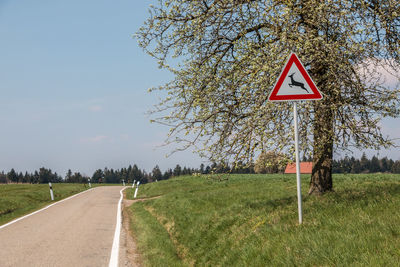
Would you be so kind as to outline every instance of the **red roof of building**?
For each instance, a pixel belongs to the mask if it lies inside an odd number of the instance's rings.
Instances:
[[[312,162],[301,162],[300,165],[300,173],[303,174],[311,174],[312,172]],[[286,167],[284,174],[289,174],[296,173],[296,163],[289,163]]]

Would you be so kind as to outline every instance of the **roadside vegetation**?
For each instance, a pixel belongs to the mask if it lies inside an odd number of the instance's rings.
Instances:
[[[52,184],[55,200],[51,201],[50,197],[49,184],[10,184],[0,185],[0,225],[1,225],[19,217],[39,209],[49,204],[85,190],[89,188],[88,185],[82,184],[63,183],[63,184]],[[92,184],[92,187],[97,185]]]
[[[136,240],[139,251],[146,266],[294,266],[397,266],[400,260],[400,174],[334,174],[334,192],[327,193],[322,196],[306,195],[309,184],[309,175],[302,176],[303,207],[304,224],[298,226],[298,219],[295,175],[267,174],[204,175],[198,176],[184,176],[140,186],[138,196],[142,201],[134,202],[130,208],[132,212],[131,229]],[[134,190],[128,189],[126,197],[132,199]]]

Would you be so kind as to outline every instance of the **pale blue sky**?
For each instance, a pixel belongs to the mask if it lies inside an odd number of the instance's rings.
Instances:
[[[112,168],[120,168],[135,163],[149,171],[157,164],[164,170],[177,164],[195,167],[200,166],[201,160],[190,152],[182,152],[166,158],[167,148],[156,149],[156,146],[162,143],[168,129],[159,125],[150,124],[149,119],[145,114],[158,99],[158,95],[146,93],[148,88],[159,85],[171,79],[170,74],[158,69],[155,60],[145,54],[132,37],[148,15],[148,5],[156,1],[122,0],[113,1],[91,0],[44,0],[36,1],[24,0],[14,1],[0,0],[0,170],[32,171],[44,166],[58,172],[64,176],[68,168],[91,175],[95,169],[107,167]],[[385,124],[385,131],[392,135],[400,132],[397,120]],[[388,155],[396,159],[400,159],[400,154],[397,150],[381,151],[379,155]]]
[[[148,88],[159,85],[171,78],[169,73],[159,70],[155,61],[143,52],[132,37],[146,18],[149,1],[120,0],[116,1],[81,0],[0,1],[0,152],[0,170],[7,171],[13,167],[20,171],[31,171],[45,166],[64,175],[68,168],[91,175],[95,169],[107,167],[120,168],[135,163],[149,171],[158,163],[162,169],[178,164],[190,166],[200,166],[199,158],[187,152],[174,155],[166,159],[167,149],[155,149],[164,139],[167,128],[149,123],[149,119],[145,114],[158,99],[157,95],[147,93]]]

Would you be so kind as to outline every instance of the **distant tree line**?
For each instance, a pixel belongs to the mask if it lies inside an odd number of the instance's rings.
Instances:
[[[54,173],[49,169],[44,168],[40,168],[39,171],[35,171],[32,173],[25,172],[25,175],[21,172],[17,173],[14,169],[11,169],[8,173],[4,173],[4,171],[0,173],[0,183],[38,183],[59,182],[63,182],[63,178],[55,172]]]
[[[360,159],[356,159],[353,157],[345,157],[341,159],[333,161],[333,173],[374,173],[381,172],[396,173],[400,173],[400,160],[395,161],[386,157],[380,159],[376,156],[374,156],[369,160],[364,152]]]
[[[181,167],[178,163],[174,168],[170,168],[163,172],[157,164],[150,173],[141,169],[135,164],[128,167],[119,169],[105,168],[96,170],[91,177],[77,172],[68,171],[64,178],[52,170],[43,167],[32,173],[24,172],[17,172],[12,168],[8,173],[0,172],[0,183],[49,183],[47,182],[59,183],[63,182],[70,183],[88,183],[89,179],[93,183],[123,183],[121,182],[131,183],[138,180],[142,184],[162,180],[166,180],[172,177],[197,173],[203,174],[220,173],[271,173],[282,172],[282,166],[276,167],[274,162],[270,162],[274,163],[267,168],[258,167],[259,162],[250,166],[239,163],[234,166],[230,166],[224,163],[213,163],[207,166],[202,163],[199,168],[195,168]],[[364,152],[360,160],[353,157],[346,157],[333,161],[333,173],[374,173],[379,172],[400,173],[400,160],[395,161],[386,157],[380,159],[375,155],[369,160]],[[268,155],[262,158],[266,159],[277,158]],[[303,157],[303,161],[310,161],[312,160]]]
[[[194,173],[208,174],[213,173],[254,173],[254,168],[251,166],[246,166],[239,164],[232,168],[227,165],[222,163],[218,164],[214,163],[209,166],[201,164],[199,168],[195,168],[181,167],[178,163],[174,168],[170,168],[163,172],[161,170],[157,164],[151,172],[147,172],[136,165],[130,165],[126,168],[116,169],[109,168],[99,169],[94,172],[92,176],[88,176],[80,173],[68,170],[64,178],[51,170],[43,167],[32,173],[25,172],[25,173],[15,171],[13,168],[8,173],[0,172],[0,183],[46,183],[50,182],[57,183],[63,182],[70,183],[88,183],[89,179],[93,183],[122,183],[123,180],[127,183],[131,183],[134,181],[140,181],[141,184],[169,179],[169,178],[184,175],[190,175]]]
[[[333,159],[333,173],[376,173],[380,172],[387,173],[400,173],[400,160],[395,161],[386,157],[379,158],[375,155],[369,160],[364,152],[359,160],[355,158],[346,156],[340,159]],[[283,173],[287,164],[289,161],[282,154],[278,154],[274,152],[268,152],[260,155],[255,163],[255,169],[254,167],[256,173]],[[302,162],[312,162],[312,158],[308,158],[303,155]]]

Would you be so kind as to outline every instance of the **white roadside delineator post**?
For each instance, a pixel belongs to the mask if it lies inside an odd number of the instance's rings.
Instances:
[[[88,184],[91,189],[91,181],[89,177],[88,179]]]
[[[54,202],[54,196],[51,182],[49,182],[50,194],[52,202],[53,200]]]
[[[139,180],[137,183],[137,184],[134,196],[134,198],[136,198],[139,186],[140,182]]]
[[[134,180],[132,184],[132,188],[134,188],[134,187],[136,180]]]
[[[122,183],[123,181],[123,186],[125,186],[125,182],[123,178]]]

